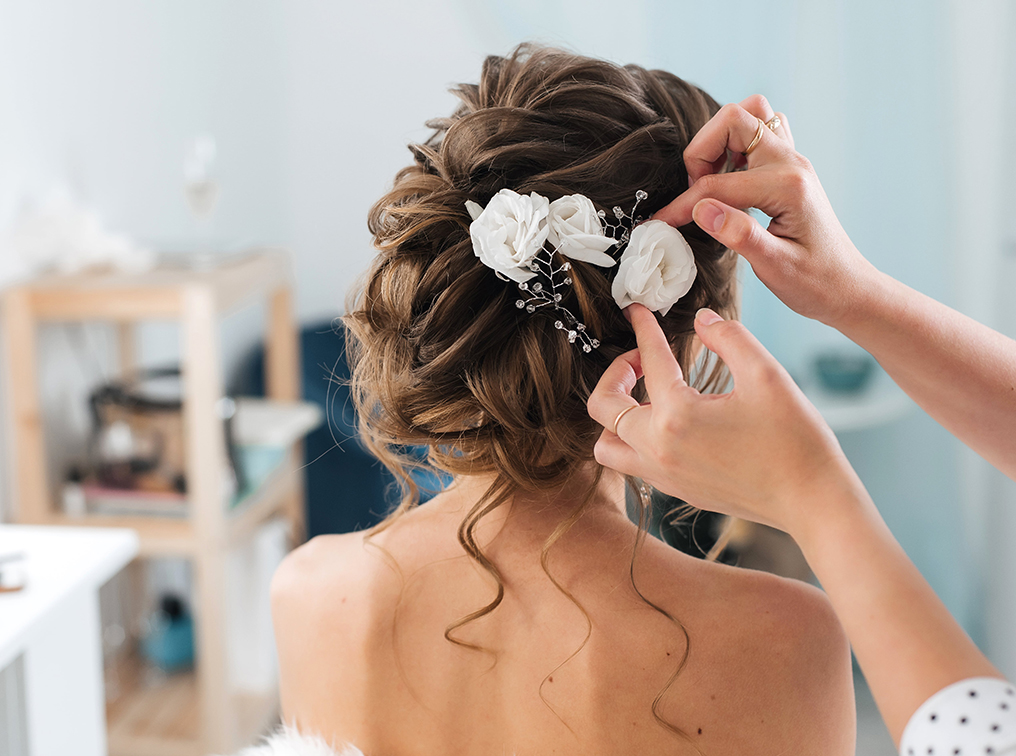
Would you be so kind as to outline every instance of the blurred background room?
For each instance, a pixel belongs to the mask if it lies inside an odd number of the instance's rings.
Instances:
[[[0,383],[0,630],[0,755],[165,756],[233,751],[276,722],[277,698],[267,587],[274,568],[290,548],[315,535],[367,527],[384,515],[390,481],[357,442],[343,384],[343,336],[335,321],[372,255],[366,212],[410,158],[406,144],[428,137],[424,122],[455,108],[449,85],[476,80],[483,59],[531,39],[614,61],[670,70],[727,103],[760,92],[789,117],[798,149],[811,160],[846,230],[865,256],[890,275],[1012,336],[1016,334],[1016,200],[1012,139],[1016,100],[1016,10],[1005,0],[491,0],[144,0],[0,0]],[[963,448],[894,386],[871,359],[837,332],[791,313],[743,268],[743,319],[820,407],[901,544],[970,634],[1009,678],[1016,677],[1016,492],[1013,485]],[[792,543],[779,534],[745,526],[736,528],[727,559],[808,579]],[[891,754],[894,748],[858,675],[860,756]]]

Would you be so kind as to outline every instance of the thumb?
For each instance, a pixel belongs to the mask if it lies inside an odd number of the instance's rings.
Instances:
[[[711,309],[703,308],[697,312],[694,325],[696,332],[704,345],[722,359],[730,370],[736,384],[739,376],[747,377],[756,376],[765,371],[785,372],[782,367],[776,360],[743,324],[737,321],[727,321]]]
[[[747,213],[714,199],[702,199],[693,208],[693,218],[696,224],[718,241],[747,259],[750,263],[754,263],[757,259],[773,255],[780,241],[765,229],[752,217]]]

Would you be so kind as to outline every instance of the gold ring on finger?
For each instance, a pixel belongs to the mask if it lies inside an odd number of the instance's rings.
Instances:
[[[614,435],[618,435],[618,425],[623,416],[628,412],[640,406],[639,404],[635,404],[627,407],[619,412],[615,419],[613,426],[613,431]]]
[[[742,153],[746,158],[752,152],[761,140],[766,124],[761,118],[757,118],[758,123],[758,127],[753,139],[747,147]]]
[[[775,115],[768,121],[765,124],[771,131],[775,132],[782,124],[782,122],[779,115]]]

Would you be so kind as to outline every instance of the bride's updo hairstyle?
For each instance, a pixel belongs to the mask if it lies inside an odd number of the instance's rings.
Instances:
[[[430,465],[455,475],[494,474],[497,482],[463,524],[460,535],[467,552],[486,563],[471,536],[474,522],[516,492],[557,489],[593,457],[593,448],[602,428],[587,415],[588,396],[611,360],[636,346],[633,330],[610,294],[616,270],[574,261],[563,303],[602,344],[587,354],[553,325],[560,316],[551,307],[531,313],[516,306],[520,293],[515,282],[502,280],[473,253],[467,199],[484,206],[503,188],[553,199],[580,193],[609,214],[615,205],[630,211],[639,189],[649,193],[637,210],[645,218],[671,201],[689,185],[682,154],[693,136],[719,108],[718,103],[700,89],[667,72],[615,64],[525,43],[506,57],[487,57],[478,84],[462,84],[452,90],[462,102],[452,116],[427,123],[435,132],[425,143],[409,145],[414,161],[396,175],[392,190],[373,205],[368,222],[378,254],[347,316],[353,394],[365,442],[406,486],[398,514],[415,504],[419,495],[406,471],[414,459],[403,453],[407,445],[427,445]],[[698,274],[690,291],[660,321],[687,376],[691,373],[693,321],[697,309],[708,306],[728,317],[735,315],[735,256],[693,224],[682,229],[694,253]],[[714,371],[698,377],[703,390],[720,379]]]
[[[632,329],[610,292],[616,270],[571,260],[573,285],[564,288],[564,305],[601,344],[587,354],[553,325],[561,317],[552,306],[530,313],[515,306],[521,295],[516,282],[502,280],[473,253],[467,199],[483,207],[503,188],[525,195],[535,192],[550,200],[581,193],[609,215],[614,205],[630,212],[639,189],[649,193],[637,210],[646,219],[689,186],[682,151],[720,106],[707,93],[667,72],[611,63],[525,43],[506,57],[487,57],[478,84],[462,84],[452,90],[462,102],[452,116],[427,123],[435,132],[425,143],[409,145],[414,161],[396,175],[393,188],[372,207],[368,222],[378,253],[345,318],[353,395],[364,442],[402,483],[402,502],[373,532],[377,533],[418,502],[418,490],[408,471],[423,463],[455,475],[492,474],[494,483],[459,525],[459,539],[466,553],[491,574],[499,587],[495,599],[448,627],[445,636],[461,646],[480,648],[454,634],[459,627],[496,609],[505,594],[500,573],[474,538],[477,522],[517,493],[561,490],[578,470],[594,460],[593,447],[602,429],[587,413],[586,401],[605,368],[619,355],[637,346]],[[704,391],[724,383],[722,368],[693,370],[693,318],[698,309],[708,306],[726,317],[736,317],[735,256],[693,224],[681,229],[693,251],[698,273],[690,290],[659,320],[685,373]],[[603,471],[599,467],[582,505],[562,513],[562,522],[543,547],[543,569],[557,585],[547,566],[547,551],[580,516]],[[427,463],[406,451],[409,445],[429,448]]]

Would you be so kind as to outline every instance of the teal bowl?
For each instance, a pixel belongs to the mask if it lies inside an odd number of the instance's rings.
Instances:
[[[853,393],[860,392],[869,382],[874,372],[875,360],[869,355],[824,354],[815,358],[815,368],[822,386],[829,391],[840,393]]]

